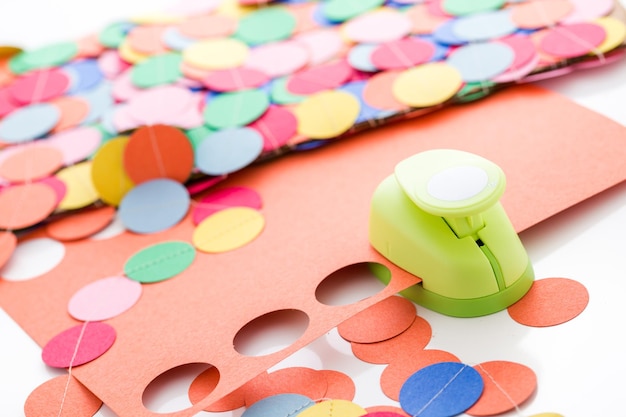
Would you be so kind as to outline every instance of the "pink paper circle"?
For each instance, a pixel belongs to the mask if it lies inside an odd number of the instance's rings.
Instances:
[[[31,72],[26,75],[16,79],[9,89],[10,94],[15,101],[22,104],[27,104],[48,101],[63,94],[67,89],[69,85],[69,78],[65,73],[58,69],[45,69]]]
[[[305,32],[294,37],[294,41],[304,46],[308,52],[308,61],[309,65],[316,65],[327,61],[338,56],[344,47],[344,41],[336,29],[318,29]]]
[[[574,24],[558,26],[553,28],[545,35],[541,41],[540,46],[543,51],[554,56],[566,58],[571,58],[581,56],[591,52],[605,40],[606,33],[603,27],[599,25],[590,23],[577,23]]]
[[[291,74],[305,66],[309,60],[309,54],[306,48],[303,44],[292,41],[287,41],[283,42],[271,43],[259,46],[251,50],[249,55],[245,64],[246,67],[258,70],[273,78]]]
[[[313,67],[308,68],[297,73],[290,77],[286,86],[288,91],[294,94],[307,95],[316,93],[325,90],[337,88],[349,80],[353,73],[353,69],[346,60],[340,60],[334,62],[323,64]]]
[[[128,102],[127,110],[132,118],[145,125],[160,124],[169,124],[179,116],[183,115],[187,111],[197,111],[193,106],[197,103],[194,94],[185,88],[172,85],[165,85],[144,90]]]
[[[228,187],[212,192],[195,205],[192,214],[192,218],[195,225],[197,225],[210,215],[222,210],[233,207],[249,207],[259,210],[262,206],[262,201],[260,195],[255,191],[246,187]]]
[[[570,14],[561,19],[560,23],[574,23],[587,22],[600,17],[608,15],[615,7],[615,0],[595,0],[591,1],[587,0],[568,0],[573,4],[574,9]]]
[[[269,81],[269,77],[263,72],[252,68],[239,67],[237,68],[222,70],[212,72],[202,80],[203,84],[209,89],[220,92],[227,92],[259,87]]]
[[[73,295],[68,304],[68,310],[69,314],[78,320],[87,321],[100,321],[109,319],[119,315],[129,309],[137,302],[141,295],[142,291],[142,287],[140,283],[122,276],[114,276],[95,281],[83,287]]]
[[[43,361],[49,366],[57,368],[65,368],[78,366],[89,362],[99,357],[107,351],[113,344],[116,338],[116,333],[113,327],[107,324],[99,322],[87,322],[73,327],[72,327],[56,335],[43,347],[42,356]]]
[[[131,78],[132,68],[129,68],[114,78],[112,85],[112,89],[111,93],[114,98],[118,101],[122,101],[123,102],[128,101],[135,97],[139,94],[144,90],[134,85]]]
[[[353,41],[363,43],[379,43],[391,41],[399,39],[409,34],[412,27],[412,23],[409,17],[398,11],[389,10],[387,11],[375,11],[363,14],[347,22],[344,26],[344,32],[347,37]]]
[[[298,122],[294,114],[286,108],[277,106],[270,106],[266,112],[258,119],[247,127],[249,127],[258,131],[262,136],[264,141],[263,152],[274,150],[288,143],[296,134]]]
[[[498,41],[507,45],[515,52],[515,58],[509,70],[519,69],[526,66],[530,62],[538,55],[534,43],[528,37],[519,35],[513,35],[499,39]]]
[[[371,61],[379,70],[398,69],[405,69],[429,61],[435,52],[435,47],[432,43],[416,38],[409,37],[385,43],[380,45],[372,52]]]
[[[54,147],[62,152],[64,165],[68,166],[84,160],[94,153],[100,145],[102,138],[102,134],[97,128],[91,127],[77,127],[57,133],[41,141],[41,145],[45,145],[50,147]]]
[[[56,198],[56,203],[57,205],[62,201],[65,196],[67,192],[67,187],[63,181],[54,176],[52,176],[40,180],[39,182],[44,183],[50,187],[55,192]]]

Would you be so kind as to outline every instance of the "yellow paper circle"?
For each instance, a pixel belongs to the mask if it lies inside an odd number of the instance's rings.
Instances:
[[[215,213],[203,220],[196,228],[193,234],[192,241],[195,247],[201,251],[211,253],[220,253],[236,249],[250,242],[258,236],[264,228],[265,222],[263,215],[256,210],[246,207],[232,207]]]
[[[595,53],[604,53],[613,50],[622,43],[623,43],[626,38],[626,25],[619,20],[610,16],[597,18],[594,22],[604,28],[606,33],[606,36],[604,40],[599,46],[594,49]]]
[[[298,120],[298,133],[313,139],[327,139],[339,136],[351,128],[359,116],[360,106],[359,102],[355,97],[348,93],[339,91],[322,91],[308,97],[296,106],[294,110],[296,116]]]
[[[298,414],[298,417],[326,417],[330,416],[353,417],[358,417],[367,414],[366,410],[353,402],[345,400],[329,400],[327,401],[323,401],[305,409]]]
[[[227,69],[237,67],[244,63],[250,50],[246,44],[238,40],[230,38],[217,38],[204,40],[195,43],[186,48],[183,53],[183,60],[188,64],[199,69],[214,70]]]
[[[123,164],[124,151],[129,138],[124,136],[121,136],[110,140],[103,145],[97,152],[92,160],[91,177],[94,187],[102,200],[109,205],[118,206],[125,194],[133,188],[134,184],[125,172]]]
[[[416,108],[433,106],[444,102],[456,94],[463,84],[462,77],[458,70],[445,63],[428,63],[402,72],[396,79],[393,84],[392,89],[394,97],[403,104]]]
[[[132,64],[138,63],[148,58],[148,55],[143,54],[136,51],[130,46],[129,42],[125,39],[126,40],[122,41],[118,48],[118,52],[120,56],[123,60]]]
[[[93,185],[91,178],[91,161],[86,161],[63,169],[56,174],[56,177],[64,183],[66,187],[66,194],[57,207],[62,210],[71,210],[85,207],[93,203],[99,199],[99,195]]]

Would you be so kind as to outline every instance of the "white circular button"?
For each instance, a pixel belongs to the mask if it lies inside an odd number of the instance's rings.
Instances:
[[[487,187],[489,180],[487,172],[481,168],[474,166],[455,166],[457,167],[448,168],[433,175],[428,182],[427,187],[428,193],[433,197],[440,200],[450,202],[456,202],[469,199],[479,194]]]

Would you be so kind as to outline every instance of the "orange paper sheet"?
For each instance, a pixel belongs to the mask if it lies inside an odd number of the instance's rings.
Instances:
[[[138,304],[120,316],[107,321],[118,333],[113,347],[99,359],[74,369],[73,374],[120,416],[146,417],[156,415],[142,406],[141,394],[153,378],[176,366],[200,361],[216,366],[221,378],[215,390],[200,403],[175,415],[190,416],[363,309],[419,281],[390,264],[370,248],[367,237],[369,200],[378,183],[393,171],[396,162],[423,150],[446,147],[474,152],[492,160],[504,168],[508,183],[502,202],[519,232],[623,180],[626,176],[626,128],[557,95],[532,86],[518,86],[473,104],[446,109],[437,113],[358,134],[318,150],[288,156],[244,170],[224,182],[223,186],[242,185],[256,189],[264,199],[265,231],[251,243],[235,251],[219,254],[199,254],[189,269],[168,281],[147,285]],[[48,274],[26,282],[0,282],[0,305],[41,345],[60,332],[77,324],[67,313],[68,300],[81,286],[98,279],[119,274],[127,258],[143,247],[165,240],[190,240],[194,229],[189,216],[171,230],[152,235],[123,234],[108,240],[67,242],[64,261]],[[265,357],[244,357],[233,349],[233,338],[239,329],[257,316],[280,309],[300,309],[308,315],[311,323],[302,337],[289,348]],[[349,306],[326,306],[315,300],[315,288],[328,275],[345,265],[365,261],[379,262],[389,266],[394,277],[385,292]],[[42,229],[31,236],[44,236]]]

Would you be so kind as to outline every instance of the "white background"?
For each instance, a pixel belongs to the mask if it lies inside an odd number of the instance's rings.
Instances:
[[[623,334],[625,329],[626,265],[623,260],[626,253],[626,184],[621,184],[526,231],[521,236],[533,263],[537,277],[569,277],[584,283],[590,293],[590,302],[583,314],[571,322],[552,328],[528,328],[513,322],[505,312],[482,318],[463,320],[446,317],[419,308],[419,314],[430,322],[434,336],[428,348],[449,350],[470,364],[493,360],[509,360],[527,364],[537,373],[539,385],[536,395],[517,412],[510,413],[505,416],[530,416],[536,413],[552,411],[568,417],[615,416],[626,415],[624,397],[626,366],[626,342]],[[5,0],[0,3],[0,45],[13,44],[28,48],[80,37],[112,21],[140,13],[162,10],[175,2],[171,0],[139,1]],[[0,309],[0,416],[22,416],[24,400],[37,385],[62,372],[45,367],[40,358],[41,349]],[[566,95],[582,105],[601,113],[626,126],[626,60],[605,67],[589,70],[542,83],[546,87]],[[382,367],[366,364],[354,359],[335,332],[278,366],[292,365],[336,369],[349,373],[357,383],[356,402],[365,407],[380,404],[394,404],[381,393],[378,382]],[[151,400],[152,407],[165,411],[185,407],[184,384],[178,384],[179,394],[172,394],[169,402],[157,396]],[[104,406],[96,415],[107,417],[115,415]]]

